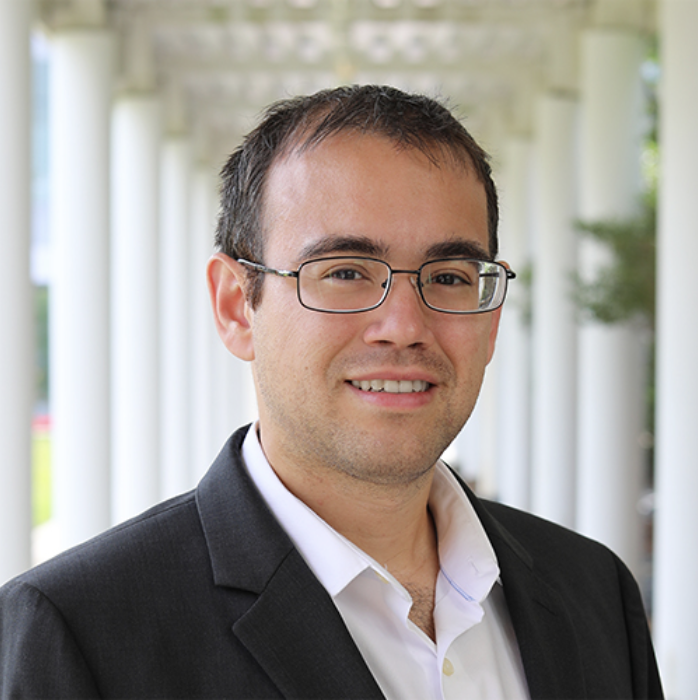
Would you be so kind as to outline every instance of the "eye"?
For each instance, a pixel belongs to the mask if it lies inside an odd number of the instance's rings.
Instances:
[[[357,258],[328,258],[308,262],[303,267],[303,281],[307,284],[320,285],[325,288],[352,290],[360,288],[370,288],[381,282],[388,274],[383,264],[373,260]]]
[[[325,278],[328,279],[340,281],[358,281],[366,277],[360,269],[344,267],[330,270],[325,274]]]
[[[309,266],[310,270],[317,280],[322,282],[339,284],[360,283],[373,283],[378,270],[372,265],[370,261],[363,261],[359,259],[327,259],[314,262]]]
[[[430,285],[446,287],[474,286],[476,278],[473,272],[463,269],[449,267],[447,268],[430,271],[425,280],[425,285]]]
[[[424,286],[429,286],[434,290],[438,289],[444,292],[447,290],[460,293],[479,286],[480,268],[479,262],[465,259],[451,259],[447,260],[434,261],[423,266],[422,277]]]
[[[449,272],[442,272],[430,277],[429,282],[433,284],[452,286],[463,285],[461,284],[471,285],[473,282],[464,275],[459,273]]]

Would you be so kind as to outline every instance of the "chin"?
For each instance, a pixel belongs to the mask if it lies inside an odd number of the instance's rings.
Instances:
[[[337,461],[338,468],[346,474],[356,479],[378,485],[406,484],[425,478],[450,442],[443,439],[437,440],[433,433],[430,440],[426,441],[413,434],[411,439],[394,439],[386,440],[384,434],[355,444],[363,445],[363,449],[353,449],[350,454],[344,453]]]

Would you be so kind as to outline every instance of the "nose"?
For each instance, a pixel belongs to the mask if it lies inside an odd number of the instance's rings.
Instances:
[[[393,283],[394,285],[395,275],[403,274],[408,275],[409,280],[417,291],[419,283],[418,280],[419,275],[419,271],[407,270],[392,270],[392,280],[391,287]],[[389,280],[387,279],[380,285],[384,289],[388,286]]]
[[[417,273],[410,271],[394,271],[388,294],[382,304],[375,309],[365,313],[370,322],[364,331],[364,339],[368,344],[386,343],[401,347],[407,347],[419,345],[428,345],[434,340],[429,323],[430,311],[422,301],[418,289]]]

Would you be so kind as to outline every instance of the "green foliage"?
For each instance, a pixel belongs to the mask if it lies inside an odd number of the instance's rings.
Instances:
[[[635,219],[624,221],[579,222],[576,227],[583,233],[608,246],[612,254],[610,263],[598,271],[594,280],[586,281],[577,277],[575,287],[575,299],[580,309],[587,312],[593,319],[605,323],[615,323],[640,318],[653,330],[655,321],[656,207],[653,199],[648,198],[644,204],[642,213]]]

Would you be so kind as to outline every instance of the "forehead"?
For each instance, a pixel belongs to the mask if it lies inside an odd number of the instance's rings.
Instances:
[[[313,254],[326,254],[334,251],[353,251],[365,254],[431,256],[435,249],[457,246],[446,255],[471,254],[461,244],[466,244],[486,257],[488,248],[487,223],[487,202],[484,188],[472,169],[436,153],[428,155],[417,150],[400,148],[385,137],[350,133],[333,136],[306,150],[298,150],[285,154],[271,168],[265,187],[264,210],[265,247],[269,254],[285,255],[285,264],[299,262]]]

